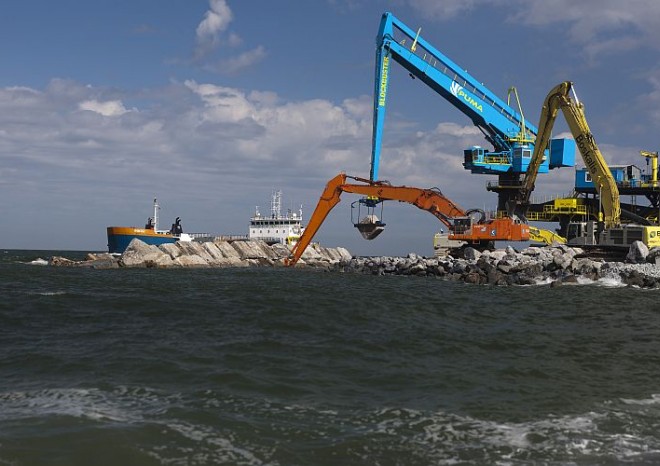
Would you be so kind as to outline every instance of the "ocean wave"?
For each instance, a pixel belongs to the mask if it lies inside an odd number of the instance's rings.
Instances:
[[[112,390],[69,388],[0,393],[0,421],[15,424],[22,419],[46,419],[50,416],[69,416],[116,428],[126,425],[131,430],[141,426],[151,432],[149,437],[136,437],[134,448],[164,464],[240,464],[244,465],[305,463],[314,464],[321,458],[333,457],[336,463],[446,464],[459,463],[488,464],[571,463],[585,460],[592,463],[649,461],[660,458],[660,439],[656,434],[660,395],[652,395],[648,398],[615,400],[596,406],[594,410],[568,415],[548,415],[539,419],[517,422],[488,419],[448,412],[397,407],[362,409],[353,406],[337,407],[282,403],[260,398],[234,397],[210,391],[187,394],[168,394],[147,388],[119,386]],[[149,427],[157,426],[157,434]]]
[[[40,390],[11,392],[0,393],[0,421],[17,420],[34,417],[63,416],[68,416],[96,421],[108,421],[120,423],[143,422],[145,413],[153,411],[153,405],[162,405],[162,400],[151,391],[143,389],[138,392],[129,392],[123,387],[119,387],[115,391],[107,392],[97,388],[84,389],[80,388],[53,388]]]
[[[596,283],[602,286],[607,287],[625,287],[627,286],[622,280],[620,275],[616,274],[612,274],[599,278]]]
[[[35,291],[37,292],[32,292],[26,293],[30,295],[47,296],[58,296],[67,294],[67,292],[63,291]]]
[[[632,461],[658,457],[660,453],[660,440],[655,436],[649,435],[646,428],[640,425],[635,413],[606,410],[566,416],[550,416],[544,419],[516,423],[485,420],[442,412],[428,413],[411,410],[392,409],[378,412],[372,433],[387,436],[393,441],[400,438],[401,446],[407,445],[417,457],[444,463],[462,463],[468,458],[477,463],[493,463],[505,460],[517,465],[532,461],[567,463],[587,459],[591,461],[605,460]],[[612,431],[612,417],[617,418],[621,431]],[[414,433],[410,438],[401,437],[406,431]]]
[[[646,406],[651,405],[660,405],[660,394],[652,394],[650,398],[638,400],[632,399],[628,399],[622,398],[621,401],[626,404],[631,405],[642,405]]]
[[[26,263],[24,264],[33,265],[46,266],[48,265],[48,261],[44,259],[40,258],[38,258],[36,259]]]

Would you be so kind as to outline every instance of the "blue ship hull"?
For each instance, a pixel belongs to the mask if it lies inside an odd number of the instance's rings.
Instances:
[[[168,243],[174,243],[180,239],[175,235],[156,233],[151,230],[142,229],[130,227],[107,227],[108,248],[108,252],[121,254],[125,251],[131,241],[136,238],[150,245],[158,245]]]

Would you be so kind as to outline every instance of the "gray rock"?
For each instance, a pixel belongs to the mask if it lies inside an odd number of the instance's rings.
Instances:
[[[504,250],[498,249],[499,250],[494,250],[489,252],[489,258],[495,261],[498,261],[503,259],[507,254],[508,253]]]
[[[559,254],[554,257],[553,261],[555,265],[563,270],[569,268],[572,263],[573,259],[573,255],[569,254],[570,253],[567,253],[563,254]]]
[[[225,258],[241,260],[241,256],[236,249],[232,247],[231,243],[227,241],[216,240],[214,243],[215,245]]]
[[[471,247],[465,247],[463,250],[463,257],[467,260],[471,261],[475,261],[479,259],[481,257],[482,253],[481,253],[477,250]]]
[[[133,239],[129,244],[119,260],[119,265],[123,267],[145,267],[162,266],[158,264],[166,264],[168,259],[169,259],[170,266],[172,260],[170,256],[162,251],[156,246],[147,244],[137,239]]]
[[[638,263],[640,264],[646,262],[646,259],[649,253],[648,247],[641,241],[634,241],[631,245],[628,253],[626,257],[626,262],[633,263]]]
[[[660,265],[660,247],[655,247],[651,249],[646,257],[646,261],[651,264]]]
[[[181,256],[182,252],[182,250],[175,244],[177,243],[166,243],[158,246],[160,250],[168,254],[172,259],[176,259],[177,257]]]
[[[264,257],[264,253],[257,243],[252,241],[235,241],[230,244],[238,253],[240,258],[244,260],[249,259],[258,259]]]
[[[52,266],[63,267],[73,267],[76,265],[76,261],[71,260],[60,256],[54,256],[49,259],[48,264]]]

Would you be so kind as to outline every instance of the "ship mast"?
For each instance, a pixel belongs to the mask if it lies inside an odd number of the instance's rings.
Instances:
[[[281,191],[273,191],[271,203],[271,214],[272,218],[277,219],[281,218]]]
[[[160,207],[157,202],[157,198],[154,198],[153,208],[154,208],[153,222],[154,228],[154,232],[158,232],[158,212],[160,208]]]

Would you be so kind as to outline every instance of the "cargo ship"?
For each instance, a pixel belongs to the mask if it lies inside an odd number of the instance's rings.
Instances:
[[[177,217],[170,230],[158,230],[158,223],[159,218],[158,213],[160,209],[156,199],[154,199],[153,210],[153,216],[148,218],[147,222],[144,228],[133,227],[115,226],[107,227],[108,249],[109,253],[120,254],[124,252],[132,240],[136,238],[150,245],[158,245],[168,243],[174,243],[178,241],[192,241],[193,237],[183,232],[179,217]]]
[[[281,214],[281,191],[273,191],[271,201],[271,211],[270,215],[261,215],[258,205],[255,210],[255,214],[251,217],[250,221],[248,239],[257,239],[262,240],[269,244],[281,243],[291,247],[298,241],[304,231],[302,224],[302,205],[297,213],[288,210],[286,214]]]

